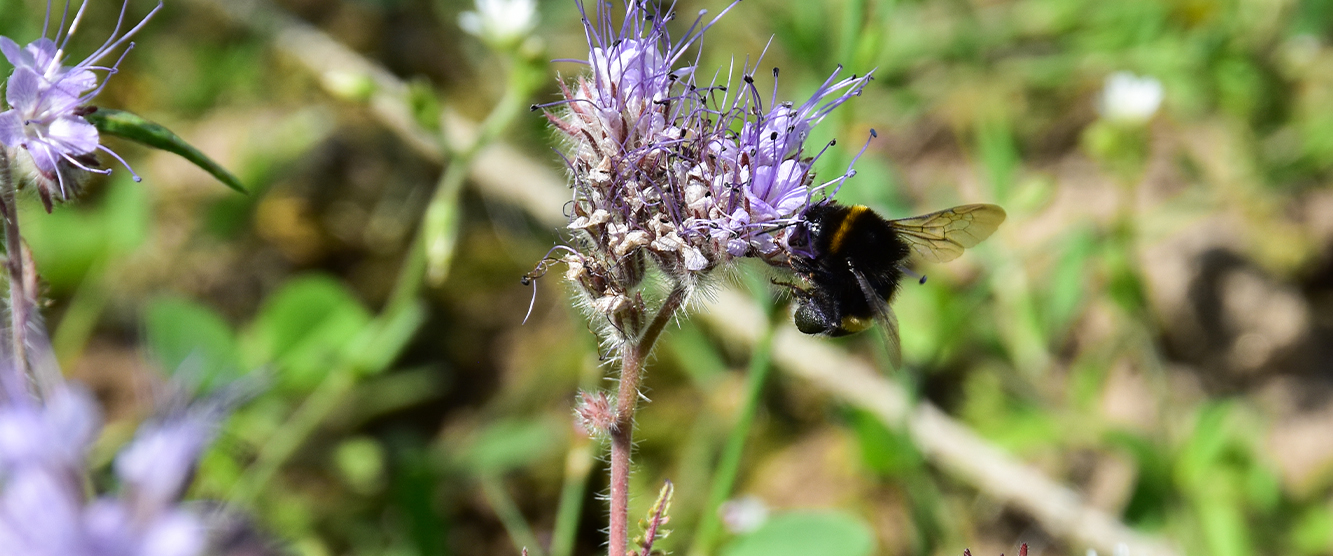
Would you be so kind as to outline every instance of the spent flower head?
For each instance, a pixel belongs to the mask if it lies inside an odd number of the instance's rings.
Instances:
[[[101,169],[94,153],[100,150],[109,154],[124,164],[124,160],[101,144],[98,130],[84,118],[97,108],[88,105],[105,87],[105,79],[99,80],[98,72],[114,74],[124,56],[134,45],[127,42],[162,7],[161,2],[137,24],[122,33],[128,0],[123,4],[114,30],[104,44],[81,61],[66,66],[66,46],[83,19],[88,2],[84,0],[75,12],[69,26],[65,27],[70,5],[66,2],[54,37],[45,36],[51,21],[50,4],[42,37],[22,47],[11,38],[0,36],[0,51],[14,68],[6,83],[7,110],[0,112],[0,146],[26,151],[37,174],[37,189],[49,212],[54,197],[66,201],[75,194],[82,172],[109,173],[109,169]],[[108,66],[106,62],[118,50],[119,54]]]
[[[711,271],[739,257],[757,257],[776,265],[787,265],[786,232],[800,220],[815,193],[854,174],[850,169],[830,183],[817,183],[811,168],[817,155],[805,144],[811,132],[831,111],[862,91],[870,75],[839,79],[840,68],[803,104],[776,101],[776,70],[773,96],[758,93],[753,75],[755,65],[746,64],[739,83],[698,83],[697,55],[689,55],[716,18],[705,24],[703,11],[682,38],[673,39],[666,26],[675,16],[649,3],[627,2],[623,19],[615,24],[610,3],[598,2],[595,13],[584,17],[588,48],[587,71],[562,85],[562,99],[544,106],[548,120],[566,137],[565,157],[572,179],[573,201],[568,209],[572,241],[562,258],[569,266],[566,276],[577,285],[591,311],[607,318],[611,339],[631,338],[642,324],[645,303],[639,286],[654,268],[676,287],[691,290]]]

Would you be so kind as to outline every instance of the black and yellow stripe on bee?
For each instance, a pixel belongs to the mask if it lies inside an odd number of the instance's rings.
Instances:
[[[856,205],[849,208],[831,237],[829,245],[828,252],[834,254],[841,253],[843,245],[850,234],[857,220],[867,213],[871,213],[870,209],[866,206],[862,205]]]

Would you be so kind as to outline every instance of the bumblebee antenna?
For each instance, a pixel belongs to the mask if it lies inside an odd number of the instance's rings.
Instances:
[[[903,265],[897,265],[898,269],[908,276],[917,279],[920,285],[924,285],[928,279],[927,275],[921,274]]]

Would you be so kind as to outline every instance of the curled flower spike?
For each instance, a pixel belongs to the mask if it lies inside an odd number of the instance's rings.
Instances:
[[[87,4],[85,0],[79,6],[68,28],[64,29],[64,15],[55,38],[43,37],[22,47],[11,38],[0,36],[0,51],[14,68],[6,83],[6,99],[9,109],[0,113],[0,143],[7,147],[26,150],[38,175],[37,184],[39,193],[48,212],[52,209],[52,198],[67,200],[74,195],[84,172],[109,173],[108,169],[101,169],[94,153],[101,149],[124,164],[124,160],[101,144],[98,130],[83,117],[97,109],[87,105],[103,90],[105,79],[99,84],[97,72],[115,73],[123,57],[134,45],[127,42],[162,6],[161,2],[135,26],[121,34],[128,2],[123,3],[115,29],[105,43],[82,61],[70,66],[65,65],[65,47],[84,16]],[[122,47],[126,47],[109,67],[102,62]],[[63,14],[69,14],[67,2]],[[136,181],[141,179],[130,170]]]
[[[579,423],[590,437],[598,438],[604,437],[609,433],[615,422],[614,403],[609,394],[602,392],[580,392],[575,407],[575,414]]]
[[[692,290],[710,271],[739,257],[760,257],[771,264],[787,266],[785,235],[811,203],[814,157],[805,144],[812,128],[867,85],[870,75],[839,79],[840,67],[808,100],[800,104],[762,98],[755,87],[751,64],[742,68],[742,85],[733,91],[730,83],[697,83],[697,62],[686,55],[717,18],[706,21],[702,12],[681,39],[673,40],[666,26],[675,16],[651,3],[627,2],[622,22],[614,24],[609,3],[599,2],[592,17],[583,12],[588,45],[587,72],[562,85],[563,100],[535,107],[548,109],[546,117],[568,139],[564,156],[572,178],[573,201],[569,209],[572,252],[563,258],[590,311],[606,318],[608,337],[614,342],[637,335],[647,310],[639,286],[646,276],[660,271],[675,289]]]

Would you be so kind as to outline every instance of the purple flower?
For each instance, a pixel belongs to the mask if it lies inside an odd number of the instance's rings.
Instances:
[[[81,556],[90,553],[83,530],[82,515],[82,494],[67,477],[58,476],[41,467],[28,467],[8,475],[0,492],[0,555],[7,556],[29,555],[34,556]]]
[[[64,65],[64,47],[82,19],[88,2],[83,0],[68,30],[61,30],[54,39],[44,37],[20,48],[17,42],[7,37],[0,37],[0,51],[14,68],[6,84],[6,99],[9,109],[0,113],[0,144],[10,148],[21,148],[27,151],[38,174],[38,190],[49,212],[53,196],[68,201],[80,179],[79,172],[110,173],[105,169],[100,169],[94,153],[100,149],[125,164],[118,155],[101,145],[98,130],[83,117],[95,108],[86,107],[100,92],[106,83],[98,84],[97,70],[114,74],[128,47],[111,66],[100,65],[105,58],[125,44],[161,7],[161,2],[138,25],[119,35],[128,3],[123,4],[115,30],[104,44],[82,61],[70,66]]]
[[[135,513],[134,508],[122,499],[106,497],[85,504],[79,482],[57,475],[44,468],[32,466],[8,477],[0,494],[0,556],[194,556],[202,554],[207,542],[207,532],[201,520],[186,510],[170,507],[154,513]]]
[[[100,412],[92,396],[82,389],[68,386],[55,391],[42,406],[29,399],[20,399],[6,406],[0,406],[0,477],[19,469],[30,466],[64,469],[79,473],[85,457],[101,428]]]
[[[639,286],[652,264],[677,285],[691,287],[713,269],[739,257],[755,256],[781,266],[790,252],[784,238],[825,183],[816,186],[806,142],[812,129],[834,109],[862,91],[870,76],[840,79],[836,70],[806,102],[798,104],[762,98],[754,87],[753,65],[742,68],[743,84],[698,83],[697,57],[686,61],[687,50],[695,46],[712,23],[703,24],[703,13],[682,39],[673,40],[665,26],[674,14],[659,12],[654,3],[626,2],[623,22],[614,24],[609,3],[599,2],[595,15],[584,18],[590,71],[561,86],[564,100],[541,107],[562,109],[546,116],[569,139],[566,158],[572,178],[573,202],[569,207],[571,240],[568,277],[579,285],[587,307],[616,324],[607,329],[610,336],[632,335],[633,313],[643,309]],[[850,177],[850,170],[832,183]]]
[[[208,546],[208,531],[201,518],[179,504],[197,462],[213,435],[213,423],[222,416],[219,402],[200,403],[143,426],[134,441],[116,458],[114,468],[122,488],[119,495],[87,500],[84,489],[85,457],[100,428],[97,406],[85,391],[65,384],[40,404],[30,397],[12,397],[7,405],[0,406],[0,556],[198,556]]]
[[[649,39],[626,39],[606,49],[592,48],[590,61],[596,81],[598,95],[603,99],[614,99],[623,105],[628,101],[661,100],[668,92],[672,74],[669,63],[659,50],[656,42]]]
[[[212,438],[212,424],[203,415],[187,414],[171,420],[142,426],[134,442],[118,455],[115,462],[116,474],[133,494],[135,504],[147,511],[157,511],[179,499],[188,485],[199,457]]]
[[[709,177],[710,190],[695,194],[706,202],[688,204],[686,228],[696,233],[707,232],[711,239],[733,257],[755,254],[771,262],[781,263],[786,242],[776,239],[799,220],[813,193],[824,187],[811,188],[813,157],[806,157],[805,150],[810,131],[838,106],[860,93],[871,78],[870,74],[838,80],[839,67],[806,102],[799,106],[789,102],[778,104],[766,112],[758,110],[761,100],[748,79],[750,94],[739,100],[717,127],[705,150],[709,155],[699,171]],[[742,131],[733,137],[726,131],[738,125]],[[855,173],[849,170],[834,181],[839,182]]]

